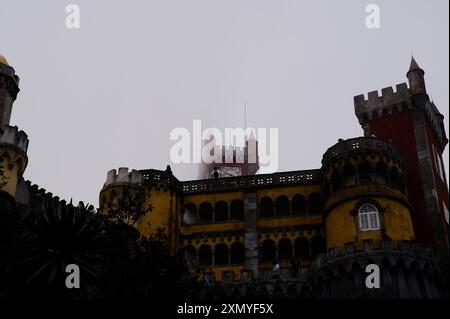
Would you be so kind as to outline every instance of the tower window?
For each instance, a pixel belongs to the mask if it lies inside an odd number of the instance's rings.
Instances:
[[[432,148],[434,153],[435,165],[436,171],[440,178],[444,181],[445,179],[445,177],[443,165],[441,158],[435,147],[434,148],[434,144]]]
[[[449,211],[444,202],[443,203],[444,217],[447,224],[449,224]]]
[[[359,230],[364,231],[379,230],[380,228],[380,222],[378,209],[372,204],[364,204],[359,208],[358,213]]]

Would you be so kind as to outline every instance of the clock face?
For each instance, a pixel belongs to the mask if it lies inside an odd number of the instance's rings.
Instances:
[[[241,168],[237,167],[223,167],[218,170],[220,175],[220,177],[231,177],[242,176],[242,172]]]

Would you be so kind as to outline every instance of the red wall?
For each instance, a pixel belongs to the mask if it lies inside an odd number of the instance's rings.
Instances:
[[[417,242],[426,247],[433,247],[433,241],[432,224],[427,214],[418,158],[415,140],[411,111],[405,107],[401,112],[395,111],[391,115],[385,114],[380,118],[375,114],[373,119],[369,123],[369,132],[382,139],[391,140],[393,144],[397,147],[404,161],[407,175],[407,187],[409,200],[414,209],[412,215]]]

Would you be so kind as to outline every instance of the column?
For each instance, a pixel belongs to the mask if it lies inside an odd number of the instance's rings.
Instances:
[[[258,218],[257,211],[256,192],[249,192],[244,194],[244,209],[245,231],[245,268],[252,271],[253,275],[253,278],[259,278],[259,259],[258,236],[257,224]]]

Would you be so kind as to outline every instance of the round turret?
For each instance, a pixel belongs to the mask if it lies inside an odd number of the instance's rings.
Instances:
[[[181,185],[173,175],[169,166],[165,171],[155,170],[150,170],[140,171],[132,170],[129,172],[128,168],[119,168],[119,171],[113,170],[109,171],[107,175],[107,179],[100,193],[100,211],[105,214],[113,218],[119,218],[133,224],[139,231],[142,235],[149,236],[159,229],[164,229],[169,238],[169,246],[174,249],[176,242],[177,210],[181,205],[181,201],[178,195]],[[133,215],[128,218],[130,207]]]
[[[327,238],[327,248],[344,250],[347,245],[351,244],[361,248],[369,243],[375,247],[381,247],[382,240],[414,240],[414,235],[410,213],[410,207],[407,197],[405,185],[405,174],[401,158],[396,148],[388,142],[374,137],[361,137],[345,140],[341,140],[327,150],[323,157],[322,163],[323,181],[322,186],[325,197],[325,211],[324,215]]]
[[[427,94],[424,76],[425,73],[423,69],[420,68],[413,56],[411,59],[410,67],[407,73],[407,77],[409,82],[411,92],[414,94]]]
[[[22,177],[28,162],[27,151],[29,141],[26,133],[18,130],[17,126],[10,126],[10,120],[13,104],[19,91],[18,83],[20,78],[15,74],[15,70],[10,66],[4,56],[0,55],[0,190],[9,194],[13,197],[15,197],[18,180]]]

